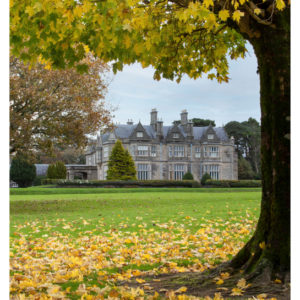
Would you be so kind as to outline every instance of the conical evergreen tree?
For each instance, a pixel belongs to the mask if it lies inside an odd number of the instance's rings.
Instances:
[[[110,180],[135,180],[136,178],[136,172],[134,164],[132,158],[127,150],[125,152],[125,150],[120,140],[117,140],[113,148],[109,158],[107,175],[107,179]]]
[[[125,174],[123,179],[126,180],[137,180],[136,175],[136,170],[134,162],[131,155],[130,154],[128,150],[125,150],[125,154],[126,170],[126,174]]]

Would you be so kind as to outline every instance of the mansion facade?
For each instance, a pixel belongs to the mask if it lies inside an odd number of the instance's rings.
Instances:
[[[105,180],[107,174],[109,157],[113,147],[118,138],[123,144],[124,148],[128,149],[135,163],[137,172],[137,178],[140,180],[181,180],[184,174],[188,172],[192,173],[195,180],[201,180],[203,173],[209,173],[212,179],[223,180],[234,180],[238,179],[238,161],[233,138],[229,138],[223,127],[212,127],[211,125],[204,127],[194,127],[192,122],[188,120],[188,114],[186,110],[182,111],[180,123],[170,126],[164,126],[162,121],[158,119],[157,112],[154,108],[150,114],[150,125],[144,125],[140,122],[134,125],[132,121],[128,121],[126,125],[116,125],[113,131],[98,135],[96,143],[92,146],[88,147],[86,154],[86,171],[84,171],[84,166],[81,166],[81,174],[84,174],[83,179],[92,179]],[[68,178],[73,179],[78,169],[75,164],[73,169],[68,167]]]

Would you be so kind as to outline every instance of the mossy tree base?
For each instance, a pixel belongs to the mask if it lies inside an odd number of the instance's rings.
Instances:
[[[209,296],[214,298],[215,294],[217,293],[225,299],[230,298],[243,298],[241,299],[256,297],[261,294],[266,294],[268,299],[275,298],[278,300],[283,299],[290,299],[290,276],[289,272],[285,272],[285,279],[280,283],[272,279],[272,267],[270,263],[262,260],[254,271],[248,274],[245,273],[241,270],[234,269],[230,262],[224,263],[216,268],[200,273],[191,272],[185,273],[167,274],[163,274],[151,277],[147,277],[146,285],[152,288],[145,290],[150,294],[158,293],[162,296],[171,291],[175,291],[183,286],[187,288],[186,292],[184,294],[200,297],[204,297]],[[246,280],[248,287],[242,290],[241,295],[234,296],[232,289],[237,288],[237,284],[242,278]],[[219,274],[229,272],[230,277],[224,280],[224,282],[218,286],[216,278],[222,276]],[[145,284],[138,284],[134,279],[130,283],[124,282],[121,284],[125,286],[144,288]]]

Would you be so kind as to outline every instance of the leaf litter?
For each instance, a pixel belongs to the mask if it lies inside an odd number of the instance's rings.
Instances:
[[[38,220],[15,225],[10,242],[10,287],[11,299],[15,300],[26,299],[176,299],[180,300],[189,299],[202,299],[189,295],[187,287],[183,286],[175,290],[169,290],[163,289],[156,291],[147,283],[147,276],[188,272],[202,272],[234,256],[253,232],[255,227],[254,217],[239,220],[234,217],[224,220],[203,220],[196,231],[190,231],[190,225],[197,220],[186,215],[181,223],[171,220],[165,223],[155,219],[155,226],[144,223],[141,217],[136,217],[141,223],[135,227],[137,231],[129,231],[128,227],[134,227],[128,221],[120,222],[120,226],[112,225],[107,229],[102,220],[95,221],[81,219],[80,222],[67,222],[63,219],[57,219],[54,225]],[[214,298],[207,297],[204,299],[223,299],[221,295],[222,284],[230,277],[230,273],[221,273],[219,277],[215,277],[216,291]],[[242,278],[231,291],[231,296],[241,296],[250,285]],[[120,282],[133,282],[139,283],[139,287],[119,286]],[[267,294],[260,294],[256,299],[267,299]]]

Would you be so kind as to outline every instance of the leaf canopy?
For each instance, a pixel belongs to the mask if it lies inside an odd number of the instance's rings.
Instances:
[[[122,70],[124,64],[131,64],[139,61],[143,67],[153,66],[155,70],[154,78],[158,80],[162,77],[179,81],[185,73],[190,77],[196,79],[204,73],[211,79],[215,78],[219,81],[228,81],[228,55],[233,59],[245,56],[246,51],[244,39],[235,29],[250,18],[258,22],[268,24],[270,5],[274,7],[272,14],[286,7],[288,1],[278,0],[253,1],[247,0],[207,0],[199,1],[177,0],[170,1],[164,0],[61,0],[11,0],[10,7],[11,18],[10,33],[12,54],[32,63],[43,57],[52,68],[61,68],[72,67],[84,57],[86,51],[90,51],[95,55],[106,61],[113,61],[113,71]],[[78,64],[77,69],[85,72],[86,66]]]

